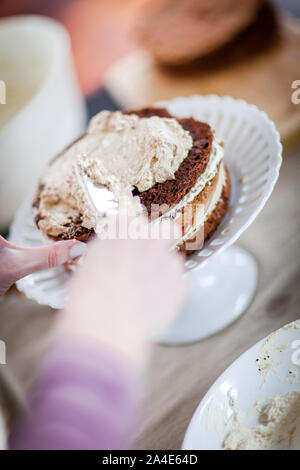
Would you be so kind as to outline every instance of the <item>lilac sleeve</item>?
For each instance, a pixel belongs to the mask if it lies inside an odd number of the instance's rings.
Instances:
[[[49,350],[38,375],[31,393],[28,406],[13,431],[10,440],[10,449],[128,449],[137,420],[140,385],[122,362],[106,351],[102,351],[88,345],[71,343],[67,345],[58,344]]]

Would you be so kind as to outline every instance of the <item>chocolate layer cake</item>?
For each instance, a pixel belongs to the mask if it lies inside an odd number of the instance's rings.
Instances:
[[[80,180],[81,171],[85,171],[99,183],[107,185],[116,195],[117,199],[125,193],[134,201],[146,208],[151,223],[167,218],[171,218],[182,227],[182,239],[178,248],[188,254],[200,249],[204,241],[213,234],[227,211],[230,192],[230,178],[223,161],[223,146],[217,140],[209,125],[191,118],[181,119],[171,116],[167,110],[158,108],[147,108],[121,113],[102,112],[93,118],[86,134],[55,159],[47,169],[42,179],[33,204],[35,219],[38,227],[45,235],[53,240],[72,239],[87,240],[96,232],[100,233],[93,214],[89,207],[90,201],[82,191]]]

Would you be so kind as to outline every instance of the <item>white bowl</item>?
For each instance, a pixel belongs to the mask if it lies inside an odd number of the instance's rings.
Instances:
[[[196,410],[188,427],[182,447],[186,450],[221,450],[224,440],[229,429],[228,424],[234,412],[231,402],[233,398],[236,408],[246,416],[247,426],[253,427],[258,425],[258,417],[254,406],[257,401],[268,401],[275,396],[294,391],[300,392],[300,319],[278,330],[256,344],[237,359],[217,380],[207,393]]]
[[[36,185],[37,180],[48,161],[83,132],[86,122],[86,114],[85,105],[75,77],[71,55],[69,35],[59,23],[46,17],[26,15],[0,19],[0,78],[6,86],[6,104],[0,104],[0,167],[0,231],[7,229],[18,206]]]

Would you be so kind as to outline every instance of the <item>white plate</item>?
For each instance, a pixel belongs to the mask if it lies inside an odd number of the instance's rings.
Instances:
[[[226,423],[232,415],[233,411],[230,401],[230,397],[234,397],[237,409],[247,417],[247,425],[251,427],[258,424],[257,413],[254,407],[256,402],[270,399],[276,395],[292,391],[300,391],[300,319],[273,333],[255,345],[238,358],[219,378],[204,397],[194,414],[186,433],[182,448],[186,450],[221,450],[223,442],[228,430]]]

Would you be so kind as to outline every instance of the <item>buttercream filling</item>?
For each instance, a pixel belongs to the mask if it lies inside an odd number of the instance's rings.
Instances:
[[[181,200],[181,201],[160,217],[163,218],[176,218],[177,214],[180,213],[183,207],[190,202],[191,202],[199,195],[206,185],[210,183],[212,179],[217,175],[218,167],[224,155],[224,151],[223,144],[215,138],[213,140],[212,149],[209,160],[206,167],[205,171],[201,174],[196,183],[193,187]]]
[[[185,233],[182,239],[182,243],[183,242],[193,237],[213,212],[220,201],[222,197],[222,193],[224,188],[226,184],[226,173],[223,161],[219,167],[218,177],[216,186],[211,198],[207,201],[205,205],[201,205],[197,210],[197,214],[195,218],[195,222]]]

